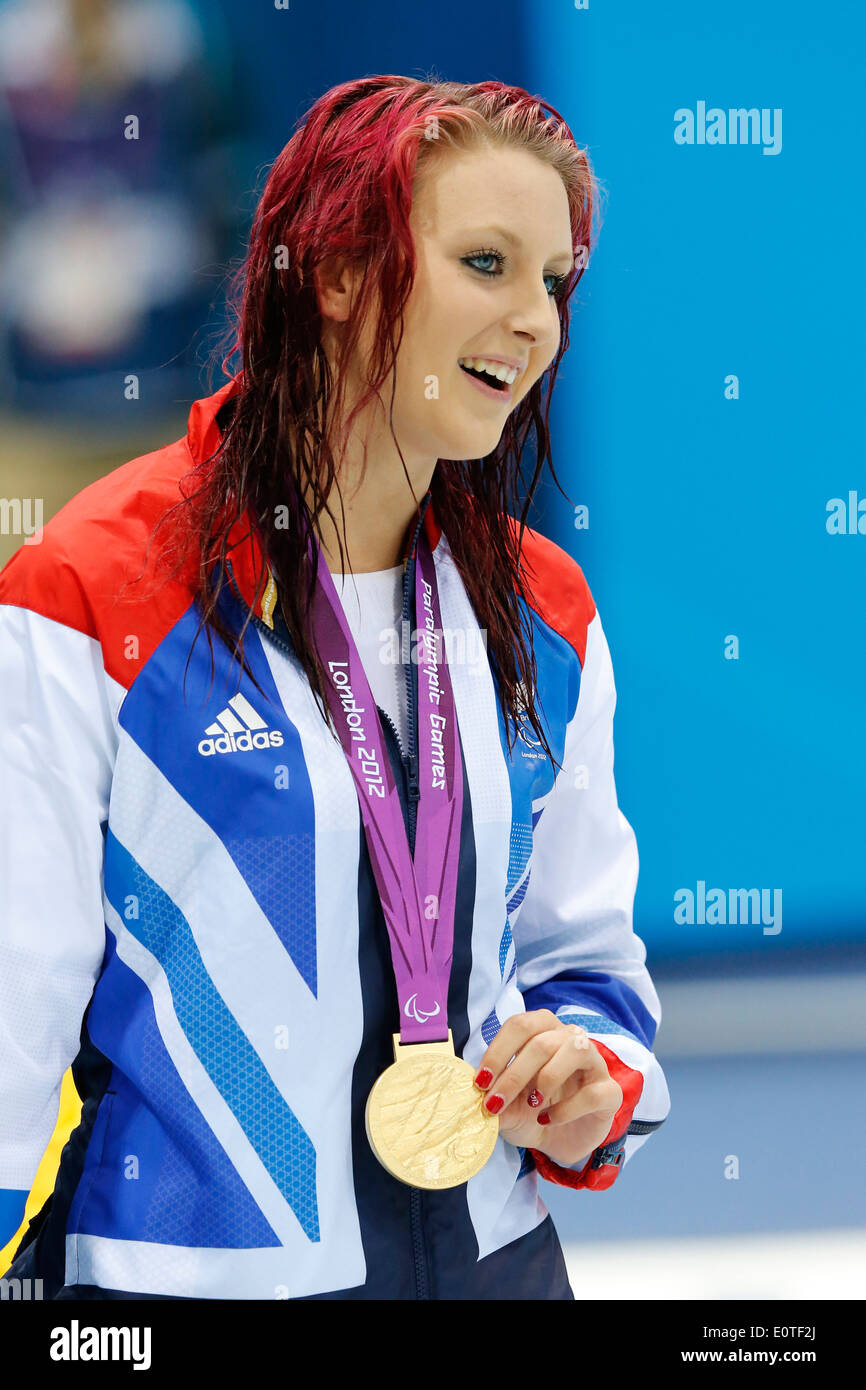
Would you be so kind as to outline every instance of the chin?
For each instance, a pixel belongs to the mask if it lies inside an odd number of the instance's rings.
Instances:
[[[448,460],[471,460],[484,458],[496,448],[502,436],[505,422],[497,431],[486,431],[483,435],[478,431],[468,431],[459,437],[453,436],[440,442],[437,457]]]

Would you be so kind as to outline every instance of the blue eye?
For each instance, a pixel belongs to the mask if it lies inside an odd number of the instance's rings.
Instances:
[[[463,263],[467,264],[480,273],[486,276],[493,276],[497,274],[495,270],[483,268],[472,263],[478,260],[494,260],[501,268],[506,262],[506,257],[500,252],[493,250],[480,250],[463,258]]]
[[[553,285],[548,291],[549,295],[554,296],[558,294],[565,285],[568,279],[568,275],[557,275],[550,272],[545,278],[553,281]]]
[[[494,277],[501,274],[507,259],[503,253],[493,249],[481,249],[462,258],[462,263],[467,264],[478,273],[488,277]],[[553,298],[562,288],[568,279],[568,275],[557,275],[553,273],[547,273],[544,277],[545,282],[552,281],[547,294]],[[500,267],[497,271],[474,263],[480,260],[493,261]]]

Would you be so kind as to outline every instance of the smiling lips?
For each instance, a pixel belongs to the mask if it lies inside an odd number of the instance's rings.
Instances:
[[[520,368],[482,357],[466,357],[458,359],[458,365],[468,374],[483,384],[487,384],[491,389],[507,395],[511,393],[509,389],[520,373]]]

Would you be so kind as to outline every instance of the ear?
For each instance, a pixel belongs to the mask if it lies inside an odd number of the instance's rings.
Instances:
[[[345,322],[348,318],[361,277],[360,271],[343,257],[328,257],[314,268],[314,279],[320,312],[322,316],[335,322]]]

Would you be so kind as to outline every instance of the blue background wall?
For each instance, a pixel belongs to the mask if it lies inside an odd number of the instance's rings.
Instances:
[[[860,432],[863,396],[863,184],[858,175],[865,16],[855,5],[733,2],[720,8],[628,2],[612,6],[535,5],[524,27],[525,62],[535,88],[564,113],[608,190],[600,241],[585,277],[555,409],[557,470],[573,500],[589,505],[589,530],[575,532],[572,508],[553,490],[546,493],[539,524],[584,566],[611,643],[618,688],[616,767],[620,804],[637,831],[642,863],[635,918],[654,953],[697,954],[741,949],[775,959],[797,946],[864,939],[866,932],[865,535],[829,535],[827,500],[866,490]],[[782,932],[764,936],[761,925],[676,925],[673,893],[700,880],[709,887],[782,888]],[[708,107],[782,108],[782,150],[765,156],[760,145],[677,145],[673,112],[701,101]],[[739,637],[739,660],[724,659],[727,635]],[[739,399],[725,399],[728,375],[739,378]]]

